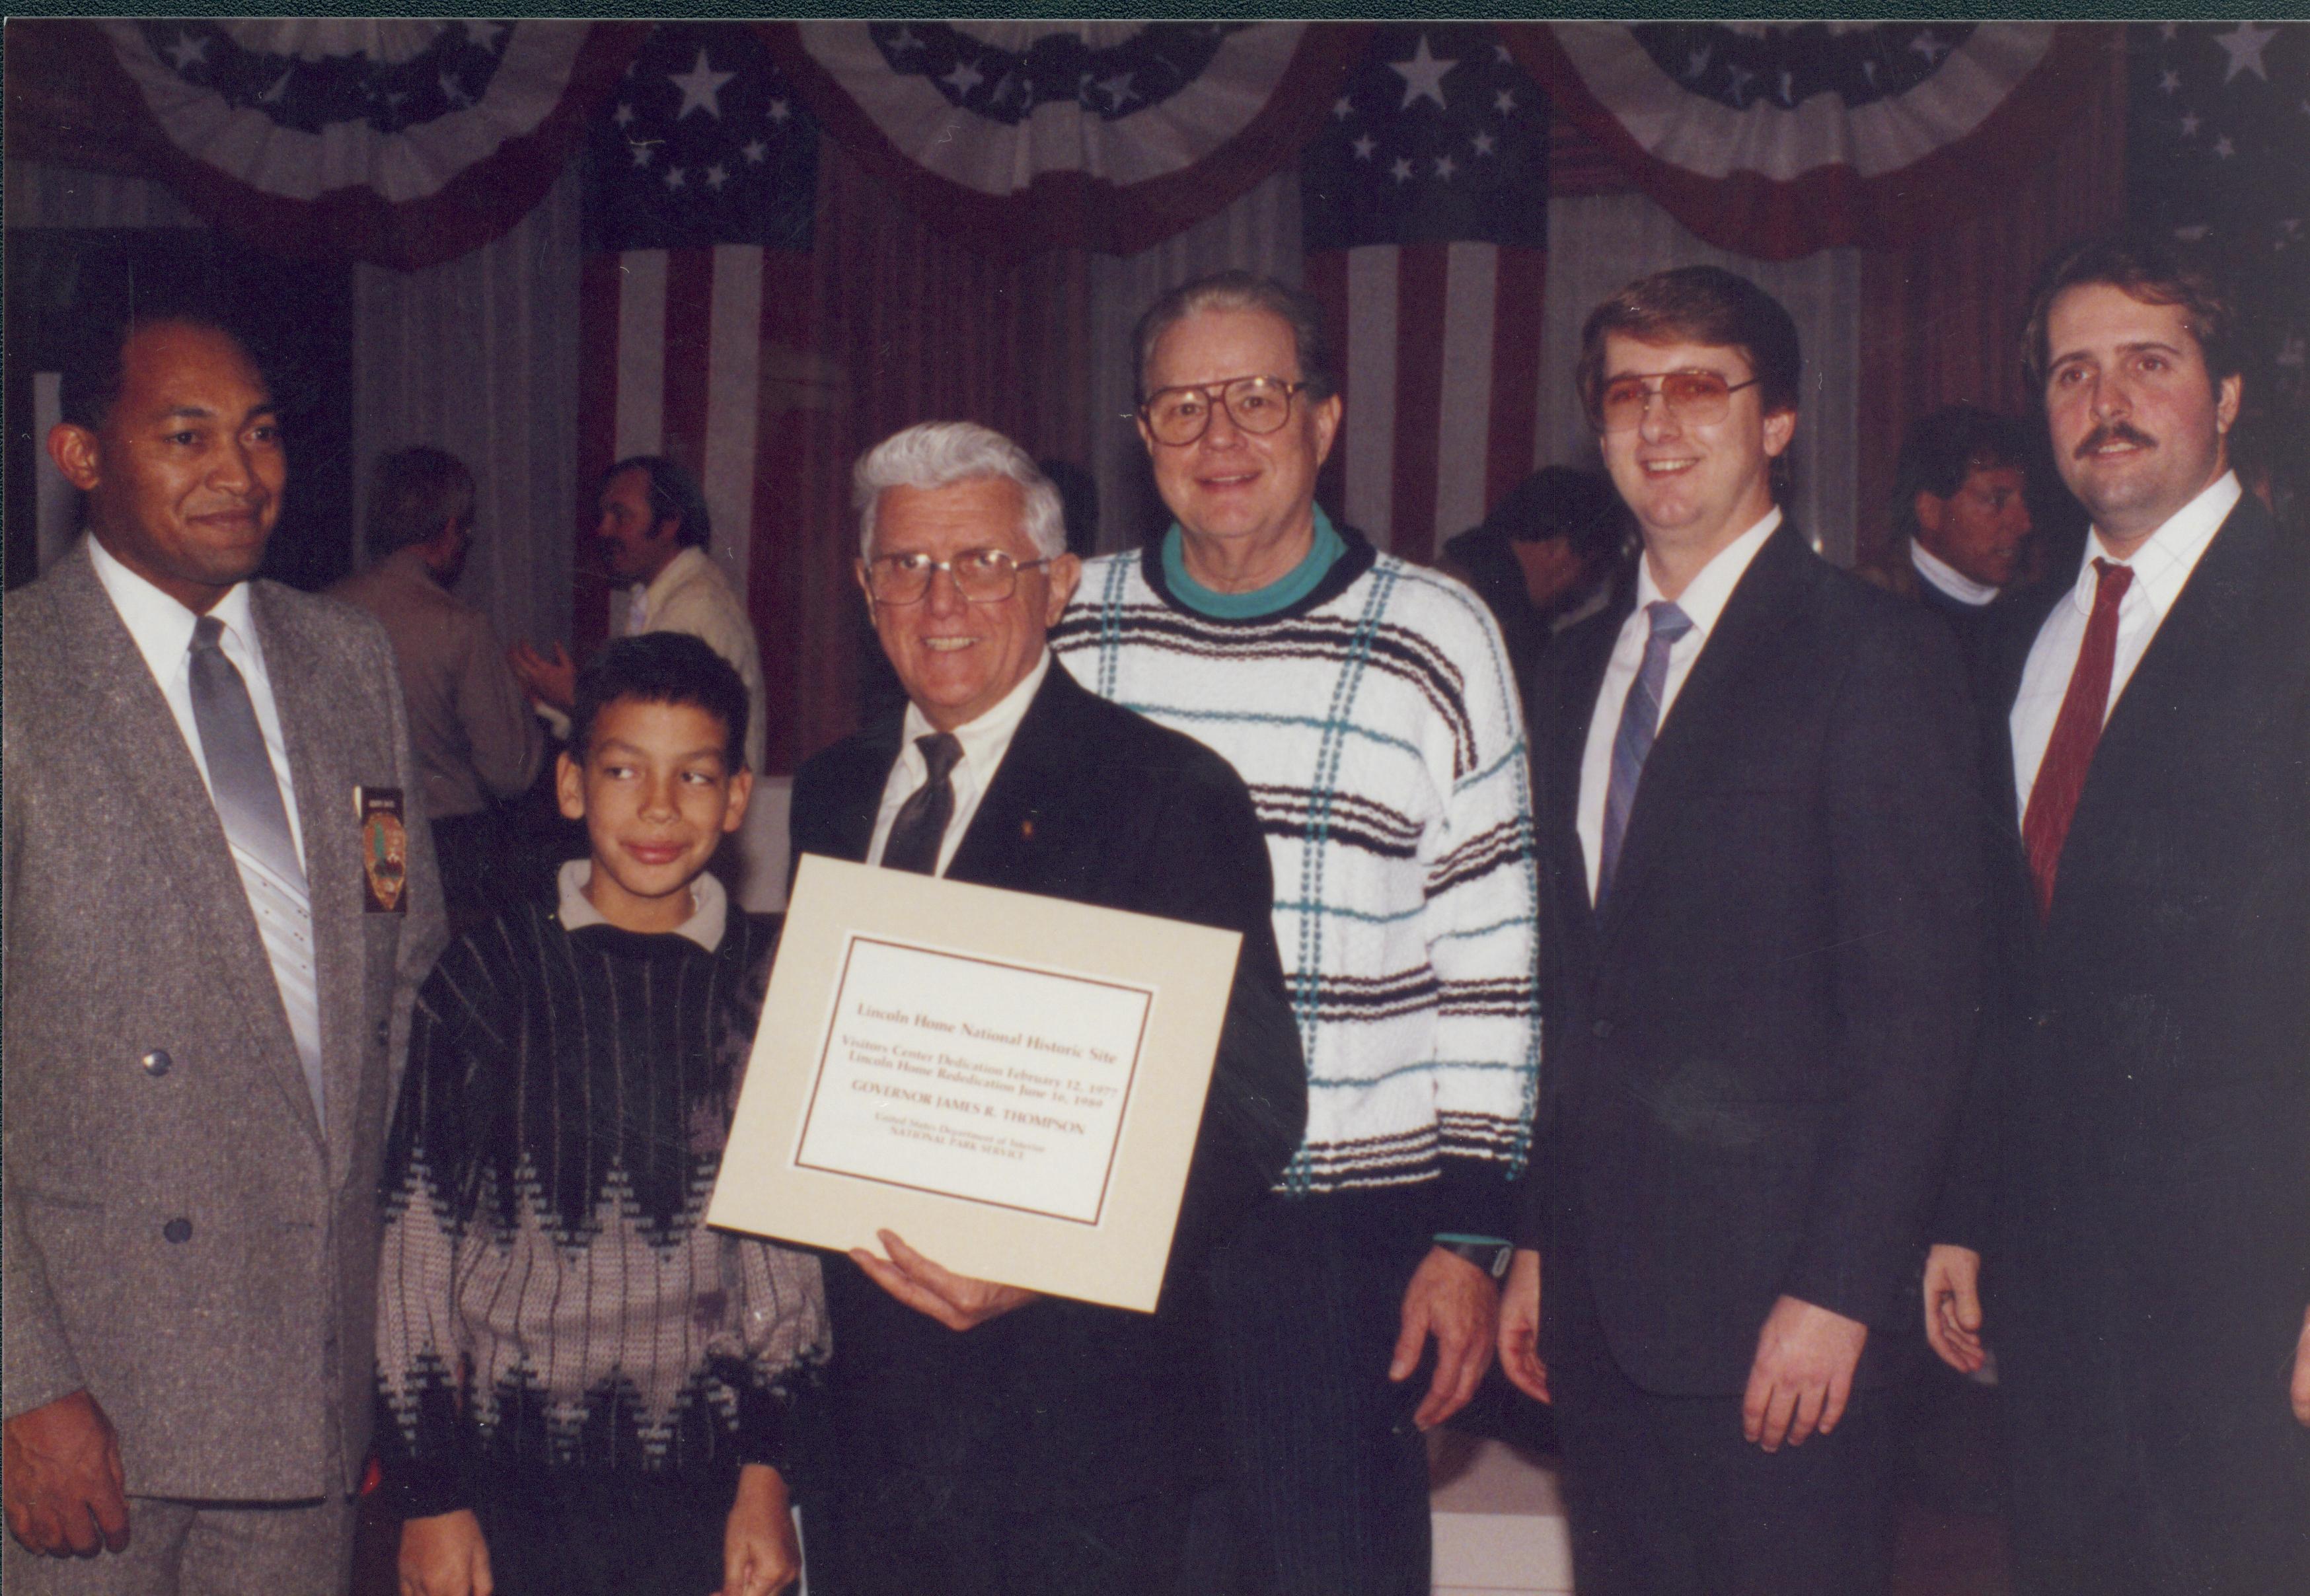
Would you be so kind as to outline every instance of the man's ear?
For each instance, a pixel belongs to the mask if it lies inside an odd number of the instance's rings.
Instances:
[[[1947,500],[1920,489],[1913,499],[1913,515],[1918,526],[1925,532],[1938,536],[1941,532],[1947,507]]]
[[[50,429],[46,440],[47,451],[61,474],[76,489],[85,493],[95,489],[100,480],[98,440],[93,431],[74,423],[60,422]]]
[[[557,756],[555,783],[558,807],[564,818],[573,820],[582,820],[586,813],[582,770],[570,753],[565,750]]]
[[[1335,440],[1343,412],[1343,401],[1336,392],[1312,407],[1311,412],[1315,425],[1316,460],[1319,467],[1327,458]]]
[[[1762,421],[1762,436],[1764,451],[1768,457],[1777,458],[1787,450],[1797,430],[1798,412],[1793,407],[1767,414]]]

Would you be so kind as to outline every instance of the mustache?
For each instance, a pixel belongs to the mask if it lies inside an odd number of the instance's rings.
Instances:
[[[2144,447],[2156,447],[2155,440],[2125,422],[2118,421],[2098,426],[2078,445],[2074,452],[2075,457],[2081,459],[2105,445],[2113,442]]]

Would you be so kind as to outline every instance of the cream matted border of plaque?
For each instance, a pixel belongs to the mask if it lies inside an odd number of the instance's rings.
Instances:
[[[881,1251],[875,1233],[889,1228],[925,1256],[962,1275],[1142,1312],[1155,1307],[1242,940],[1238,932],[806,854],[800,862],[778,952],[707,1222],[714,1226],[820,1247]],[[1046,993],[1045,1011],[1080,1008],[1099,1035],[1136,1034],[1135,1055],[1106,1068],[1123,1090],[1120,1110],[1073,1114],[1066,1098],[1015,1102],[1004,1088],[976,1091],[968,1072],[891,1074],[854,1031],[862,1024],[883,1038],[920,1020],[930,1061],[962,1021],[941,1008],[976,1011],[983,1029],[989,991]],[[838,1132],[835,1117],[868,1100],[893,1111],[869,1119],[894,1135],[912,1137],[920,1157],[899,1162]],[[1052,1075],[1067,1075],[1066,1054],[957,1041],[955,1049],[991,1083],[1005,1061],[1050,1056]],[[1007,1016],[994,1029],[1069,1045],[1072,1033],[1038,1012]],[[957,1176],[957,1142],[983,1143],[1004,1166],[986,1180]],[[893,1002],[889,973],[901,967],[929,975]],[[1064,1158],[1025,1150],[1064,1138],[1081,1142]],[[1046,1165],[1052,1190],[1046,1201],[1030,1189]],[[881,1081],[900,1080],[908,1090],[881,1095]],[[1020,1075],[1043,1086],[1039,1063]],[[867,1131],[853,1113],[852,1136]]]

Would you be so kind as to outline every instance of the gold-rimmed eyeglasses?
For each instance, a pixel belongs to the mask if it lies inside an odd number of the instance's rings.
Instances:
[[[934,571],[946,570],[967,603],[994,603],[1009,599],[1015,593],[1020,572],[1052,564],[1050,557],[1020,563],[1002,549],[986,548],[963,551],[948,560],[936,560],[922,551],[883,555],[864,563],[869,594],[878,603],[901,606],[920,602],[926,596]]]
[[[1236,429],[1252,435],[1269,435],[1281,429],[1290,419],[1294,398],[1307,384],[1266,376],[1247,376],[1212,385],[1184,385],[1161,388],[1148,395],[1139,407],[1139,414],[1158,443],[1177,447],[1194,443],[1204,434],[1216,410],[1225,409]]]
[[[1705,427],[1723,420],[1729,411],[1731,395],[1759,382],[1759,377],[1732,385],[1720,374],[1706,371],[1682,371],[1657,374],[1628,374],[1606,381],[1599,396],[1597,421],[1604,432],[1628,432],[1640,428],[1651,396],[1657,395],[1668,414],[1681,423]]]

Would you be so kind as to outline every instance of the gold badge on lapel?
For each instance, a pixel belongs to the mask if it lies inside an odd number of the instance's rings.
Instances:
[[[406,914],[407,836],[402,788],[356,785],[354,794],[360,831],[366,912],[376,914]]]

